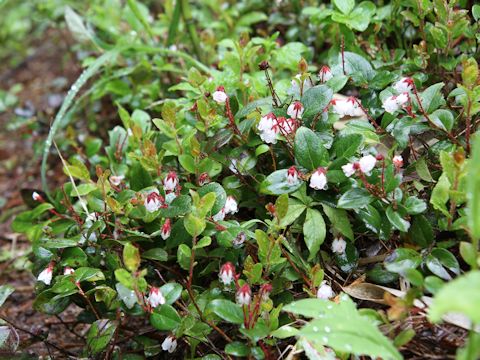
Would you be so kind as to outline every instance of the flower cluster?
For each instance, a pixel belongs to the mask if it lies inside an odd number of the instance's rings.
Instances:
[[[262,117],[257,127],[260,137],[265,143],[274,144],[277,142],[277,135],[279,134],[285,136],[287,136],[295,132],[295,131],[298,126],[298,119],[300,119],[303,112],[303,106],[299,102],[295,102],[300,105],[290,105],[288,112],[294,116],[299,116],[288,118],[275,116],[272,112]]]
[[[334,112],[341,118],[346,116],[355,117],[365,115],[360,105],[360,101],[354,97],[349,97],[345,99],[332,99],[331,103]]]
[[[367,155],[360,158],[359,162],[354,162],[341,166],[345,176],[350,177],[358,171],[364,174],[369,175],[374,168],[378,159],[372,155]]]

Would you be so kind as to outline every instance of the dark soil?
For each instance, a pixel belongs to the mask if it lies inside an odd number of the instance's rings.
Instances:
[[[83,342],[81,336],[85,330],[81,325],[75,326],[76,316],[80,310],[72,306],[58,317],[47,316],[33,310],[35,280],[29,271],[30,264],[28,258],[30,247],[27,239],[12,232],[10,225],[15,215],[27,208],[22,198],[31,196],[32,189],[40,189],[40,147],[48,132],[48,127],[69,87],[80,73],[80,68],[75,62],[70,51],[69,38],[57,30],[49,30],[42,40],[33,45],[34,53],[13,69],[0,69],[0,87],[6,91],[16,84],[21,84],[23,88],[18,94],[18,102],[15,108],[0,115],[0,195],[3,199],[0,208],[0,284],[12,284],[16,289],[0,310],[0,317],[6,320],[14,330],[9,339],[12,350],[18,340],[19,346],[15,353],[0,353],[0,359],[23,358],[37,358],[48,355],[56,359],[67,358],[66,352],[80,353]],[[59,160],[52,157],[48,176],[56,180],[53,184],[62,182],[63,176]]]

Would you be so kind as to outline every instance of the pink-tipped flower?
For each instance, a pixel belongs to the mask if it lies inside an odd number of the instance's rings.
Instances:
[[[287,119],[283,117],[279,117],[277,120],[277,126],[281,134],[285,136],[295,132],[298,126],[298,121],[294,118],[289,118]]]
[[[52,262],[38,275],[37,280],[43,282],[47,285],[50,285],[52,280],[53,274],[54,263]]]
[[[331,247],[333,252],[338,254],[342,254],[345,252],[346,246],[347,245],[345,240],[344,239],[340,237],[341,238],[335,238],[332,243],[332,247]]]
[[[273,113],[269,113],[261,118],[257,128],[260,132],[260,138],[266,143],[275,144],[277,140],[276,137],[280,130],[278,127],[277,119]]]
[[[228,97],[223,86],[219,86],[216,90],[212,95],[213,99],[218,103],[221,104],[225,103]]]
[[[230,262],[225,262],[227,263],[223,264],[220,270],[219,275],[220,281],[225,285],[229,285],[234,279],[235,273],[235,269],[234,265]]]
[[[401,109],[409,100],[409,94],[405,92],[398,95],[394,95],[387,98],[385,100],[382,105],[385,111],[392,114]]]
[[[324,65],[325,66],[322,66],[318,75],[319,75],[319,79],[321,83],[324,83],[331,79],[333,76],[333,75],[330,68],[328,66]]]
[[[167,191],[174,191],[176,187],[178,184],[178,179],[177,175],[175,171],[172,171],[168,173],[164,181],[164,190]]]
[[[339,115],[340,119],[346,116],[360,116],[364,113],[359,106],[358,101],[355,97],[350,97],[346,99],[335,99],[331,101],[331,104],[335,113]]]
[[[171,231],[171,222],[169,218],[167,218],[164,223],[161,230],[161,236],[163,240],[166,240],[168,238],[169,238]]]
[[[245,284],[239,288],[236,294],[236,302],[240,305],[249,305],[251,301],[251,297],[252,295],[250,287],[248,284]]]
[[[154,212],[158,210],[164,205],[164,201],[163,197],[159,194],[157,190],[155,190],[150,193],[147,196],[145,200],[144,205],[147,211],[150,212]]]
[[[156,287],[151,287],[149,293],[148,302],[152,308],[156,308],[159,305],[164,305],[166,301],[160,289]]]
[[[327,283],[324,279],[321,284],[317,292],[317,298],[327,300],[335,296],[335,294],[332,289]]]
[[[397,155],[393,157],[392,161],[395,167],[398,169],[402,168],[404,163],[403,161],[403,157],[401,155]]]
[[[316,190],[325,190],[327,187],[327,181],[326,172],[325,168],[321,167],[320,167],[311,175],[310,180],[310,187]]]
[[[387,98],[386,98],[382,105],[383,109],[387,112],[391,114],[392,114],[399,110],[400,107],[399,106],[396,100],[396,96],[391,96]]]
[[[172,335],[170,335],[163,341],[162,346],[162,350],[164,351],[168,351],[169,353],[173,353],[175,350],[177,346],[177,342],[176,338]]]
[[[301,102],[297,101],[295,101],[288,106],[287,111],[287,115],[294,119],[301,119],[304,111],[304,108]]]
[[[70,275],[74,274],[75,270],[72,268],[67,266],[67,267],[64,268],[64,275]]]
[[[414,87],[414,83],[412,78],[408,77],[405,77],[401,79],[393,85],[393,89],[399,93],[403,93],[412,91]]]
[[[270,283],[266,283],[262,285],[260,289],[260,293],[262,297],[262,300],[267,300],[269,296],[272,291],[273,288],[271,284]]]
[[[298,171],[295,166],[291,166],[287,171],[286,180],[289,185],[297,185],[299,182],[298,175],[299,175]]]
[[[225,214],[233,214],[237,212],[238,212],[238,206],[237,202],[233,196],[228,196],[225,203],[224,210],[225,210]]]
[[[204,172],[199,175],[198,181],[198,185],[201,186],[202,186],[210,182],[210,178],[208,174],[209,173]]]
[[[342,166],[342,170],[344,173],[346,177],[351,177],[356,171],[358,167],[358,165],[356,166],[354,165],[359,163],[349,163],[347,164]]]
[[[34,201],[43,202],[44,200],[42,196],[38,193],[37,192],[33,192],[32,194],[32,198]]]
[[[359,166],[361,171],[366,174],[367,174],[368,176],[375,166],[377,161],[375,157],[371,155],[366,155],[359,160]]]
[[[410,96],[408,92],[403,92],[405,93],[402,93],[397,96],[396,97],[397,104],[401,107],[402,107],[409,102],[410,98]]]

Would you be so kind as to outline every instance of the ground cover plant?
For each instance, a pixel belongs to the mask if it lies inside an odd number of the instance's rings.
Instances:
[[[31,242],[31,270],[36,278],[34,310],[54,317],[71,308],[79,309],[76,322],[86,324],[83,348],[78,354],[58,347],[59,357],[134,359],[162,357],[211,359],[232,358],[272,359],[302,356],[312,359],[382,358],[439,358],[477,359],[480,355],[480,313],[475,305],[480,301],[479,243],[480,233],[480,138],[475,134],[480,106],[478,55],[480,6],[462,2],[431,1],[378,3],[337,0],[327,3],[278,2],[274,6],[253,0],[232,4],[172,2],[161,4],[132,1],[94,1],[85,5],[63,4],[65,25],[76,39],[84,70],[66,96],[39,148],[42,188],[29,191],[26,200],[30,208],[16,216],[11,227]],[[0,328],[0,345],[11,353],[17,352],[16,327],[6,320]],[[60,161],[66,181],[55,189],[47,169]],[[7,299],[15,289],[7,284],[0,286],[0,306],[12,306]]]

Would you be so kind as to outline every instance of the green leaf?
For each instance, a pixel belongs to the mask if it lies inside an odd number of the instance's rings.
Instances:
[[[350,13],[353,9],[355,5],[355,0],[333,0],[334,5],[344,14],[346,14]]]
[[[432,177],[428,168],[428,166],[425,160],[425,158],[421,157],[415,164],[415,168],[419,177],[423,180],[428,182],[432,182],[434,181]]]
[[[356,309],[355,304],[349,297],[343,294],[339,304],[319,299],[307,299],[296,301],[285,306],[283,310],[308,317],[313,317],[314,319],[301,329],[297,336],[302,336],[309,340],[332,348],[337,352],[348,354],[361,355],[367,355],[374,358],[401,360],[403,358],[398,351],[393,345],[390,340],[383,335],[372,320],[368,317],[363,315]]]
[[[303,116],[308,117],[321,113],[329,104],[333,96],[333,92],[331,88],[325,85],[318,85],[306,90],[302,97],[301,102],[305,109]]]
[[[333,150],[335,151],[337,158],[343,158],[347,159],[355,155],[357,151],[362,144],[363,140],[363,136],[360,134],[350,134],[337,137],[336,138],[333,144]]]
[[[277,199],[275,203],[275,211],[278,218],[281,219],[287,214],[288,210],[288,208],[289,198],[287,194],[281,194]]]
[[[337,208],[348,209],[359,209],[366,206],[371,203],[374,199],[367,190],[360,188],[352,188],[343,194],[338,201]]]
[[[125,266],[130,272],[134,272],[137,271],[141,261],[140,257],[140,253],[138,248],[129,242],[124,245],[123,252],[123,259]]]
[[[321,214],[318,210],[312,209],[307,209],[305,222],[303,226],[304,240],[309,251],[309,255],[308,260],[310,261],[314,259],[320,249],[321,244],[324,242],[326,234],[326,228],[324,220]]]
[[[431,321],[435,323],[439,322],[444,314],[451,312],[465,314],[468,318],[476,324],[480,324],[480,311],[478,311],[478,305],[480,302],[480,271],[472,271],[464,275],[459,277],[444,285],[436,295],[433,300],[428,312],[428,316]]]
[[[0,288],[0,307],[3,305],[6,300],[15,290],[13,286],[9,285],[1,285]]]
[[[369,1],[364,1],[357,6],[351,13],[347,14],[333,13],[332,16],[332,20],[346,25],[350,28],[359,31],[365,31],[368,27],[376,10],[376,5]]]
[[[480,136],[476,135],[474,139],[472,149],[471,158],[468,164],[467,187],[467,205],[468,223],[473,239],[480,239]]]
[[[152,185],[152,178],[148,171],[144,169],[140,162],[134,162],[130,168],[129,174],[130,184],[131,189],[135,191],[139,191],[143,189]]]
[[[170,331],[176,329],[180,324],[181,318],[175,309],[171,305],[165,304],[155,308],[154,312],[150,315],[150,322],[155,329],[162,331]]]
[[[299,331],[298,329],[290,325],[284,325],[279,328],[271,333],[271,336],[281,339],[285,339],[286,338],[296,336],[298,335]]]
[[[204,230],[206,226],[206,224],[205,220],[196,216],[191,213],[186,215],[184,219],[184,224],[185,228],[189,234],[193,237],[196,237],[201,234]]]
[[[191,250],[186,244],[182,244],[178,247],[177,252],[177,260],[179,264],[184,270],[188,270],[190,266]]]
[[[348,75],[353,76],[357,78],[363,82],[371,80],[375,75],[376,73],[371,64],[363,57],[355,53],[344,51],[345,66],[345,70]],[[336,61],[336,66],[341,68],[342,64],[342,57],[340,53]]]
[[[191,197],[187,195],[180,195],[173,200],[167,208],[161,208],[159,211],[159,216],[164,217],[173,218],[184,215],[191,211]]]
[[[402,232],[407,232],[410,227],[410,223],[401,216],[398,211],[395,211],[392,206],[389,206],[386,211],[386,215],[391,224],[398,230]]]
[[[146,259],[155,260],[163,262],[168,260],[168,254],[164,249],[160,248],[152,248],[142,253],[142,258]]]
[[[236,119],[240,119],[248,115],[252,112],[259,108],[261,109],[264,108],[271,108],[272,101],[271,97],[267,97],[269,98],[264,98],[256,100],[252,102],[250,102],[236,113],[235,116]]]
[[[430,118],[438,127],[448,131],[451,131],[454,124],[454,116],[451,111],[443,109],[438,109],[433,112],[430,116]]]
[[[219,184],[215,182],[213,182],[206,185],[205,185],[198,189],[198,194],[203,197],[204,196],[208,193],[214,192],[213,193],[215,194],[216,198],[215,197],[215,202],[211,210],[211,214],[216,214],[221,211],[221,210],[225,205],[226,200],[227,196],[224,188]]]
[[[59,249],[70,248],[78,246],[78,240],[71,239],[67,239],[57,238],[55,239],[48,239],[44,242],[41,243],[41,247],[42,246],[47,249]]]
[[[447,209],[446,204],[449,199],[449,193],[451,184],[446,173],[443,172],[433,190],[430,199],[430,203],[433,205],[434,209],[441,211],[445,216],[450,217],[450,213]]]
[[[191,155],[185,154],[181,154],[183,155],[179,155],[178,159],[182,167],[187,171],[192,174],[194,174],[196,170],[195,162],[193,157]]]
[[[353,231],[346,211],[341,209],[334,208],[326,205],[322,205],[325,213],[326,214],[335,230],[347,238],[353,241],[354,237]]]
[[[242,343],[237,341],[238,342],[233,342],[226,345],[225,348],[225,353],[236,357],[247,357],[250,353],[250,348],[246,345]]]
[[[105,276],[101,270],[99,269],[87,267],[81,267],[77,269],[76,268],[74,275],[75,281],[80,282],[86,281],[91,282],[99,281],[101,280],[105,280]]]
[[[294,143],[295,158],[298,163],[309,170],[314,170],[321,166],[326,166],[328,162],[328,153],[322,143],[320,137],[311,130],[306,127],[300,127],[296,133]]]
[[[287,169],[283,169],[272,172],[261,184],[260,187],[260,192],[266,194],[274,195],[278,195],[290,193],[294,192],[300,188],[303,182],[299,180],[297,184],[290,185],[287,181]]]
[[[70,196],[74,197],[86,195],[93,191],[97,189],[97,186],[94,184],[89,183],[87,184],[82,184],[78,185],[76,190],[73,188],[70,192]]]
[[[473,17],[475,20],[476,21],[478,21],[480,18],[480,5],[476,4],[477,5],[473,5],[472,9],[472,13]]]
[[[431,114],[434,111],[440,106],[445,104],[444,98],[440,90],[444,87],[444,82],[432,85],[425,90],[420,94],[420,98],[422,103],[422,105],[427,114]]]
[[[282,216],[282,218],[279,225],[283,228],[291,224],[304,212],[307,207],[301,202],[297,199],[289,198],[288,201],[288,208],[287,212],[283,218]]]
[[[409,231],[410,237],[413,242],[419,245],[423,248],[427,248],[431,244],[433,243],[434,239],[434,235],[432,227],[429,221],[422,215],[413,217],[412,225]]]
[[[118,322],[106,319],[101,319],[94,322],[91,326],[87,334],[87,345],[89,353],[96,354],[104,350],[110,342],[114,335],[117,328],[117,323]]]
[[[215,299],[208,304],[208,309],[224,320],[231,323],[238,324],[243,324],[244,320],[243,316],[243,312],[240,306],[228,300],[222,299]]]
[[[397,248],[385,261],[385,268],[389,271],[403,275],[408,269],[415,269],[419,266],[422,261],[422,258],[415,250],[403,248]]]
[[[460,253],[463,259],[466,263],[472,267],[476,267],[475,266],[477,259],[478,251],[474,248],[473,244],[466,242],[461,242],[460,245]]]
[[[412,215],[416,215],[421,213],[425,211],[427,207],[426,203],[422,200],[419,199],[415,196],[412,196],[408,197],[404,204],[404,206],[408,214]]]
[[[182,286],[177,283],[171,282],[164,285],[160,288],[161,292],[165,298],[165,303],[169,305],[171,305],[175,303],[180,297],[182,292]]]

